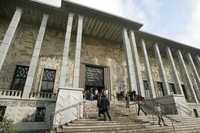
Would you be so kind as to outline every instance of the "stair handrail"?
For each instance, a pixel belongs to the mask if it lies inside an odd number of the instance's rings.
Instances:
[[[155,109],[155,105],[160,104],[162,106],[166,106],[166,105],[154,100],[150,100],[153,102],[153,108],[152,106],[148,106],[149,107],[151,111],[153,111],[154,114],[156,114]],[[177,122],[181,122],[177,120],[172,118],[165,113],[167,112],[162,111],[160,112],[164,115],[163,116],[170,120]],[[147,104],[143,104],[146,106],[147,107]]]
[[[173,132],[174,133],[175,133],[175,129],[174,122],[181,122],[177,120],[172,118],[166,114],[166,112],[161,111],[162,115],[166,118],[170,120],[172,125],[171,124]],[[153,108],[152,106],[148,106],[148,109],[149,107],[152,111],[152,115],[156,115],[157,112],[155,110],[155,105],[158,105],[159,104],[163,106],[167,106],[166,105],[154,100],[155,99],[151,99],[151,102],[153,102]],[[147,106],[147,104],[143,104],[146,106]]]

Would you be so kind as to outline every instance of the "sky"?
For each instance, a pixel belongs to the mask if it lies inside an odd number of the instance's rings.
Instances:
[[[200,0],[68,0],[81,4],[101,10],[106,12],[124,17],[135,21],[144,24],[141,30],[167,38],[198,48],[200,48]]]

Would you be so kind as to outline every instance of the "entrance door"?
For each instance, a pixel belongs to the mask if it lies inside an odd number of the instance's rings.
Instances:
[[[88,100],[96,100],[97,98],[97,92],[99,92],[103,91],[105,87],[104,86],[104,67],[91,65],[86,65],[85,72],[85,98]]]

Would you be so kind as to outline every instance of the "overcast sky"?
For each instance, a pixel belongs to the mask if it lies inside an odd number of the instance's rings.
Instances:
[[[185,43],[192,46],[200,48],[200,0],[68,0],[70,1],[77,2],[81,4],[93,7],[110,13],[119,15],[133,20],[144,24],[142,30],[164,37],[177,41]]]

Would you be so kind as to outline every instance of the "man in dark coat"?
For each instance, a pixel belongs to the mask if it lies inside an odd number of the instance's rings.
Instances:
[[[100,108],[101,112],[104,116],[104,122],[106,119],[106,114],[107,116],[111,122],[111,117],[109,113],[110,103],[104,92],[102,92],[102,95],[100,101]]]

